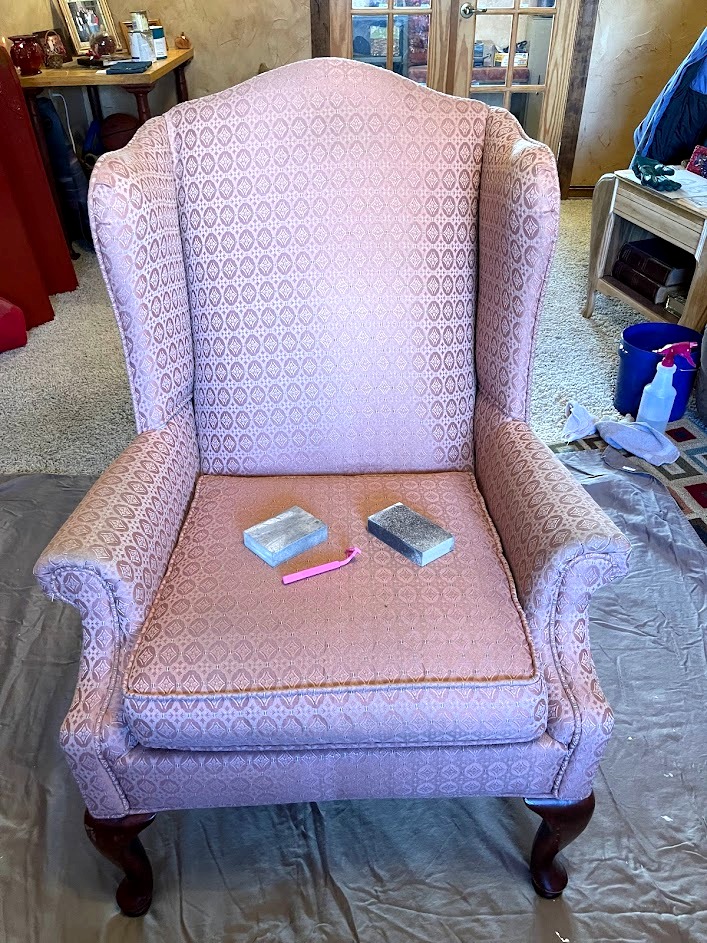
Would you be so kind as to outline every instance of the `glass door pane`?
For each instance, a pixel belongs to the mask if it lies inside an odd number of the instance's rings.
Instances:
[[[544,85],[546,81],[554,17],[545,15],[521,15],[518,19],[518,26],[516,40],[516,53],[512,85]]]
[[[427,85],[440,91],[445,90],[453,9],[457,9],[455,0],[330,0],[331,42],[331,54],[350,58],[393,71],[421,85]]]
[[[511,41],[514,19],[513,14],[477,14],[474,42],[471,86],[486,85],[502,86],[506,84],[508,65],[508,48]]]
[[[394,29],[401,37],[400,47],[401,51],[400,69],[393,63],[393,70],[424,86],[427,82],[429,46],[430,16],[423,15],[417,16],[405,16],[395,15],[393,19]]]
[[[388,55],[388,19],[384,16],[352,16],[352,50],[354,59],[386,68]]]
[[[504,107],[504,92],[485,92],[473,90],[469,97],[474,100],[482,101],[489,106],[496,107]]]
[[[509,110],[516,118],[529,136],[538,139],[540,132],[544,92],[512,92]]]

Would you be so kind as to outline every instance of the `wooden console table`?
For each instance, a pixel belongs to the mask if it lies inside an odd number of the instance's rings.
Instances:
[[[595,188],[593,200],[588,291],[584,317],[592,317],[596,291],[627,304],[649,320],[677,323],[701,331],[707,321],[707,207],[698,207],[685,201],[668,198],[658,192],[642,186],[631,171],[623,170],[602,176]],[[662,306],[652,303],[613,278],[611,273],[621,248],[626,242],[655,235],[691,253],[696,258],[696,267],[690,288],[684,313],[679,320]]]
[[[193,57],[193,49],[184,50],[174,49],[169,51],[166,59],[158,60],[144,73],[108,75],[95,69],[81,67],[74,61],[57,70],[44,69],[39,75],[21,77],[21,83],[36,132],[40,130],[38,115],[35,102],[36,96],[46,89],[69,87],[83,87],[87,89],[93,117],[99,120],[103,119],[99,91],[103,87],[119,87],[133,94],[136,99],[139,123],[142,124],[151,117],[148,94],[159,80],[170,73],[175,75],[177,98],[180,103],[189,99],[184,69]]]

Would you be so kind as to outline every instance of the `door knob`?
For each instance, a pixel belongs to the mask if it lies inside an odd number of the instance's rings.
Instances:
[[[486,13],[488,8],[475,8],[473,4],[468,2],[465,2],[461,4],[459,12],[462,18],[470,18],[476,14],[474,13]]]

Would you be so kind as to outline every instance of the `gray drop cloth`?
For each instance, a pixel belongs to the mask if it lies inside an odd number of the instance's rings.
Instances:
[[[566,456],[591,474],[583,483],[634,543],[631,576],[597,595],[592,612],[592,642],[599,675],[617,716],[615,733],[596,783],[597,811],[586,833],[568,849],[572,882],[561,901],[539,900],[530,887],[525,864],[538,820],[519,800],[479,799],[364,802],[163,813],[143,835],[156,875],[155,901],[147,917],[132,921],[118,914],[114,902],[117,871],[94,851],[83,834],[81,800],[57,745],[57,732],[75,685],[80,643],[80,623],[74,610],[46,600],[32,579],[31,566],[46,543],[89,487],[90,479],[36,475],[0,482],[0,942],[82,943],[90,941],[200,941],[287,941],[293,943],[499,941],[548,943],[610,941],[707,941],[707,672],[704,640],[707,554],[666,492],[648,480],[606,470],[595,454]]]

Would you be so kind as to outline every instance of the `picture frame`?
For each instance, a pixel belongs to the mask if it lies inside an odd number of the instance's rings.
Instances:
[[[34,31],[33,34],[39,40],[42,45],[46,56],[48,49],[52,48],[51,38],[49,34],[54,33],[58,35],[61,41],[64,51],[62,58],[64,63],[71,62],[73,58],[73,44],[68,42],[64,29],[51,26],[48,30],[42,30]]]
[[[129,32],[132,25],[131,21],[120,21],[119,24],[124,49],[130,51]],[[160,18],[154,18],[150,17],[148,20],[148,26],[163,26],[162,22]],[[165,40],[166,48],[169,49],[169,44],[165,35]]]
[[[82,54],[88,52],[92,38],[99,33],[106,34],[113,38],[116,44],[116,51],[120,51],[124,48],[122,36],[118,32],[106,0],[57,0],[59,8],[64,19],[69,36],[78,54]]]

